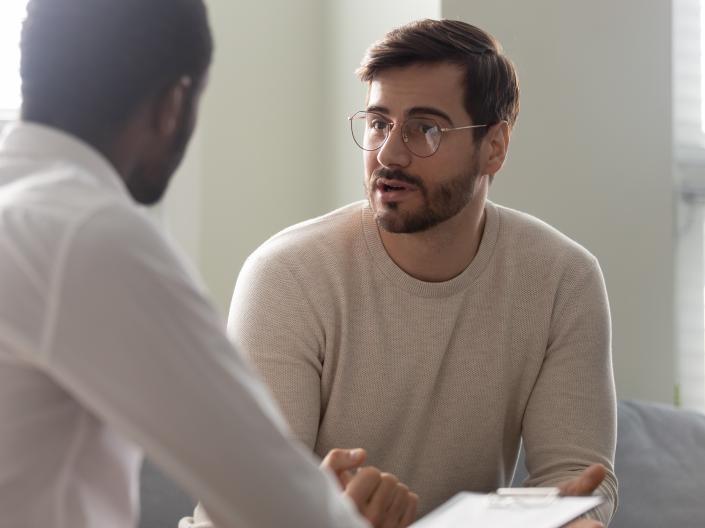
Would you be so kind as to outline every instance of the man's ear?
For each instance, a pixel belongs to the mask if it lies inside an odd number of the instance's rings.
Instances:
[[[177,82],[171,85],[162,95],[157,104],[156,124],[158,134],[163,137],[170,137],[176,132],[181,122],[185,116],[188,93],[191,90],[193,82],[190,77],[185,76],[180,78]]]
[[[485,165],[482,173],[494,176],[502,167],[506,158],[509,146],[510,138],[510,129],[507,121],[501,121],[491,126],[489,131],[483,139],[484,149],[486,153]]]

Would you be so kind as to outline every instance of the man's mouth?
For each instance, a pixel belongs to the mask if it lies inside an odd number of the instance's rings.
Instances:
[[[414,196],[419,189],[418,185],[397,179],[379,178],[374,182],[374,187],[377,198],[383,204],[396,204],[407,200]]]
[[[399,180],[388,179],[384,178],[379,178],[376,183],[376,188],[383,192],[410,191],[416,190],[416,186]]]

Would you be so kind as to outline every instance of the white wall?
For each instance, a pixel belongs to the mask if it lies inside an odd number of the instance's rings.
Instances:
[[[496,35],[518,67],[522,93],[522,109],[512,141],[509,163],[496,179],[490,197],[499,203],[525,210],[543,218],[586,246],[599,258],[605,275],[612,308],[616,378],[619,396],[671,402],[673,397],[674,363],[673,283],[674,267],[672,158],[671,139],[671,2],[644,2],[640,0],[596,0],[589,2],[557,0],[472,2],[443,0],[443,16],[472,22]]]
[[[326,211],[328,190],[322,181],[327,165],[327,151],[321,147],[324,91],[323,75],[324,45],[321,38],[324,14],[323,0],[309,0],[269,2],[232,2],[224,0],[212,0],[208,2],[216,44],[216,53],[202,114],[202,142],[203,174],[202,185],[201,266],[209,286],[223,311],[227,308],[236,276],[246,256],[268,237],[287,225]]]

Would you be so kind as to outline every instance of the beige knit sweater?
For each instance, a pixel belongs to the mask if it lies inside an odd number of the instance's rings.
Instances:
[[[485,230],[476,257],[464,272],[448,282],[429,283],[416,280],[399,269],[385,252],[368,202],[359,202],[283,231],[263,244],[246,262],[236,285],[229,321],[230,333],[254,362],[273,391],[296,436],[321,457],[334,447],[363,447],[369,452],[369,463],[394,474],[420,495],[420,514],[427,513],[461,490],[488,492],[511,481],[522,436],[524,442],[531,485],[552,485],[573,477],[591,463],[600,462],[610,470],[600,490],[608,503],[597,516],[607,521],[617,502],[617,484],[612,470],[616,436],[615,393],[611,361],[609,308],[602,275],[595,257],[547,224],[525,214],[487,202]]]

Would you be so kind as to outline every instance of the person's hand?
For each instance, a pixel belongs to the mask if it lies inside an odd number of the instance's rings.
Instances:
[[[606,468],[600,464],[594,464],[585,469],[580,475],[558,486],[562,496],[584,496],[591,495],[602,482],[606,475]],[[604,525],[598,521],[587,519],[579,519],[568,524],[565,528],[604,528]]]
[[[332,449],[321,462],[320,467],[330,470],[337,478],[342,489],[344,490],[352,479],[354,471],[364,463],[367,457],[366,450],[358,448],[359,449]]]
[[[332,449],[321,463],[321,467],[331,470],[336,476],[344,492],[355,504],[361,514],[376,528],[404,528],[414,521],[419,497],[413,493],[392,474],[384,473],[373,467],[360,467],[366,459],[366,452],[361,449]]]
[[[558,486],[561,496],[584,496],[591,495],[602,482],[606,475],[606,468],[600,464],[593,464],[587,468],[578,476]]]

